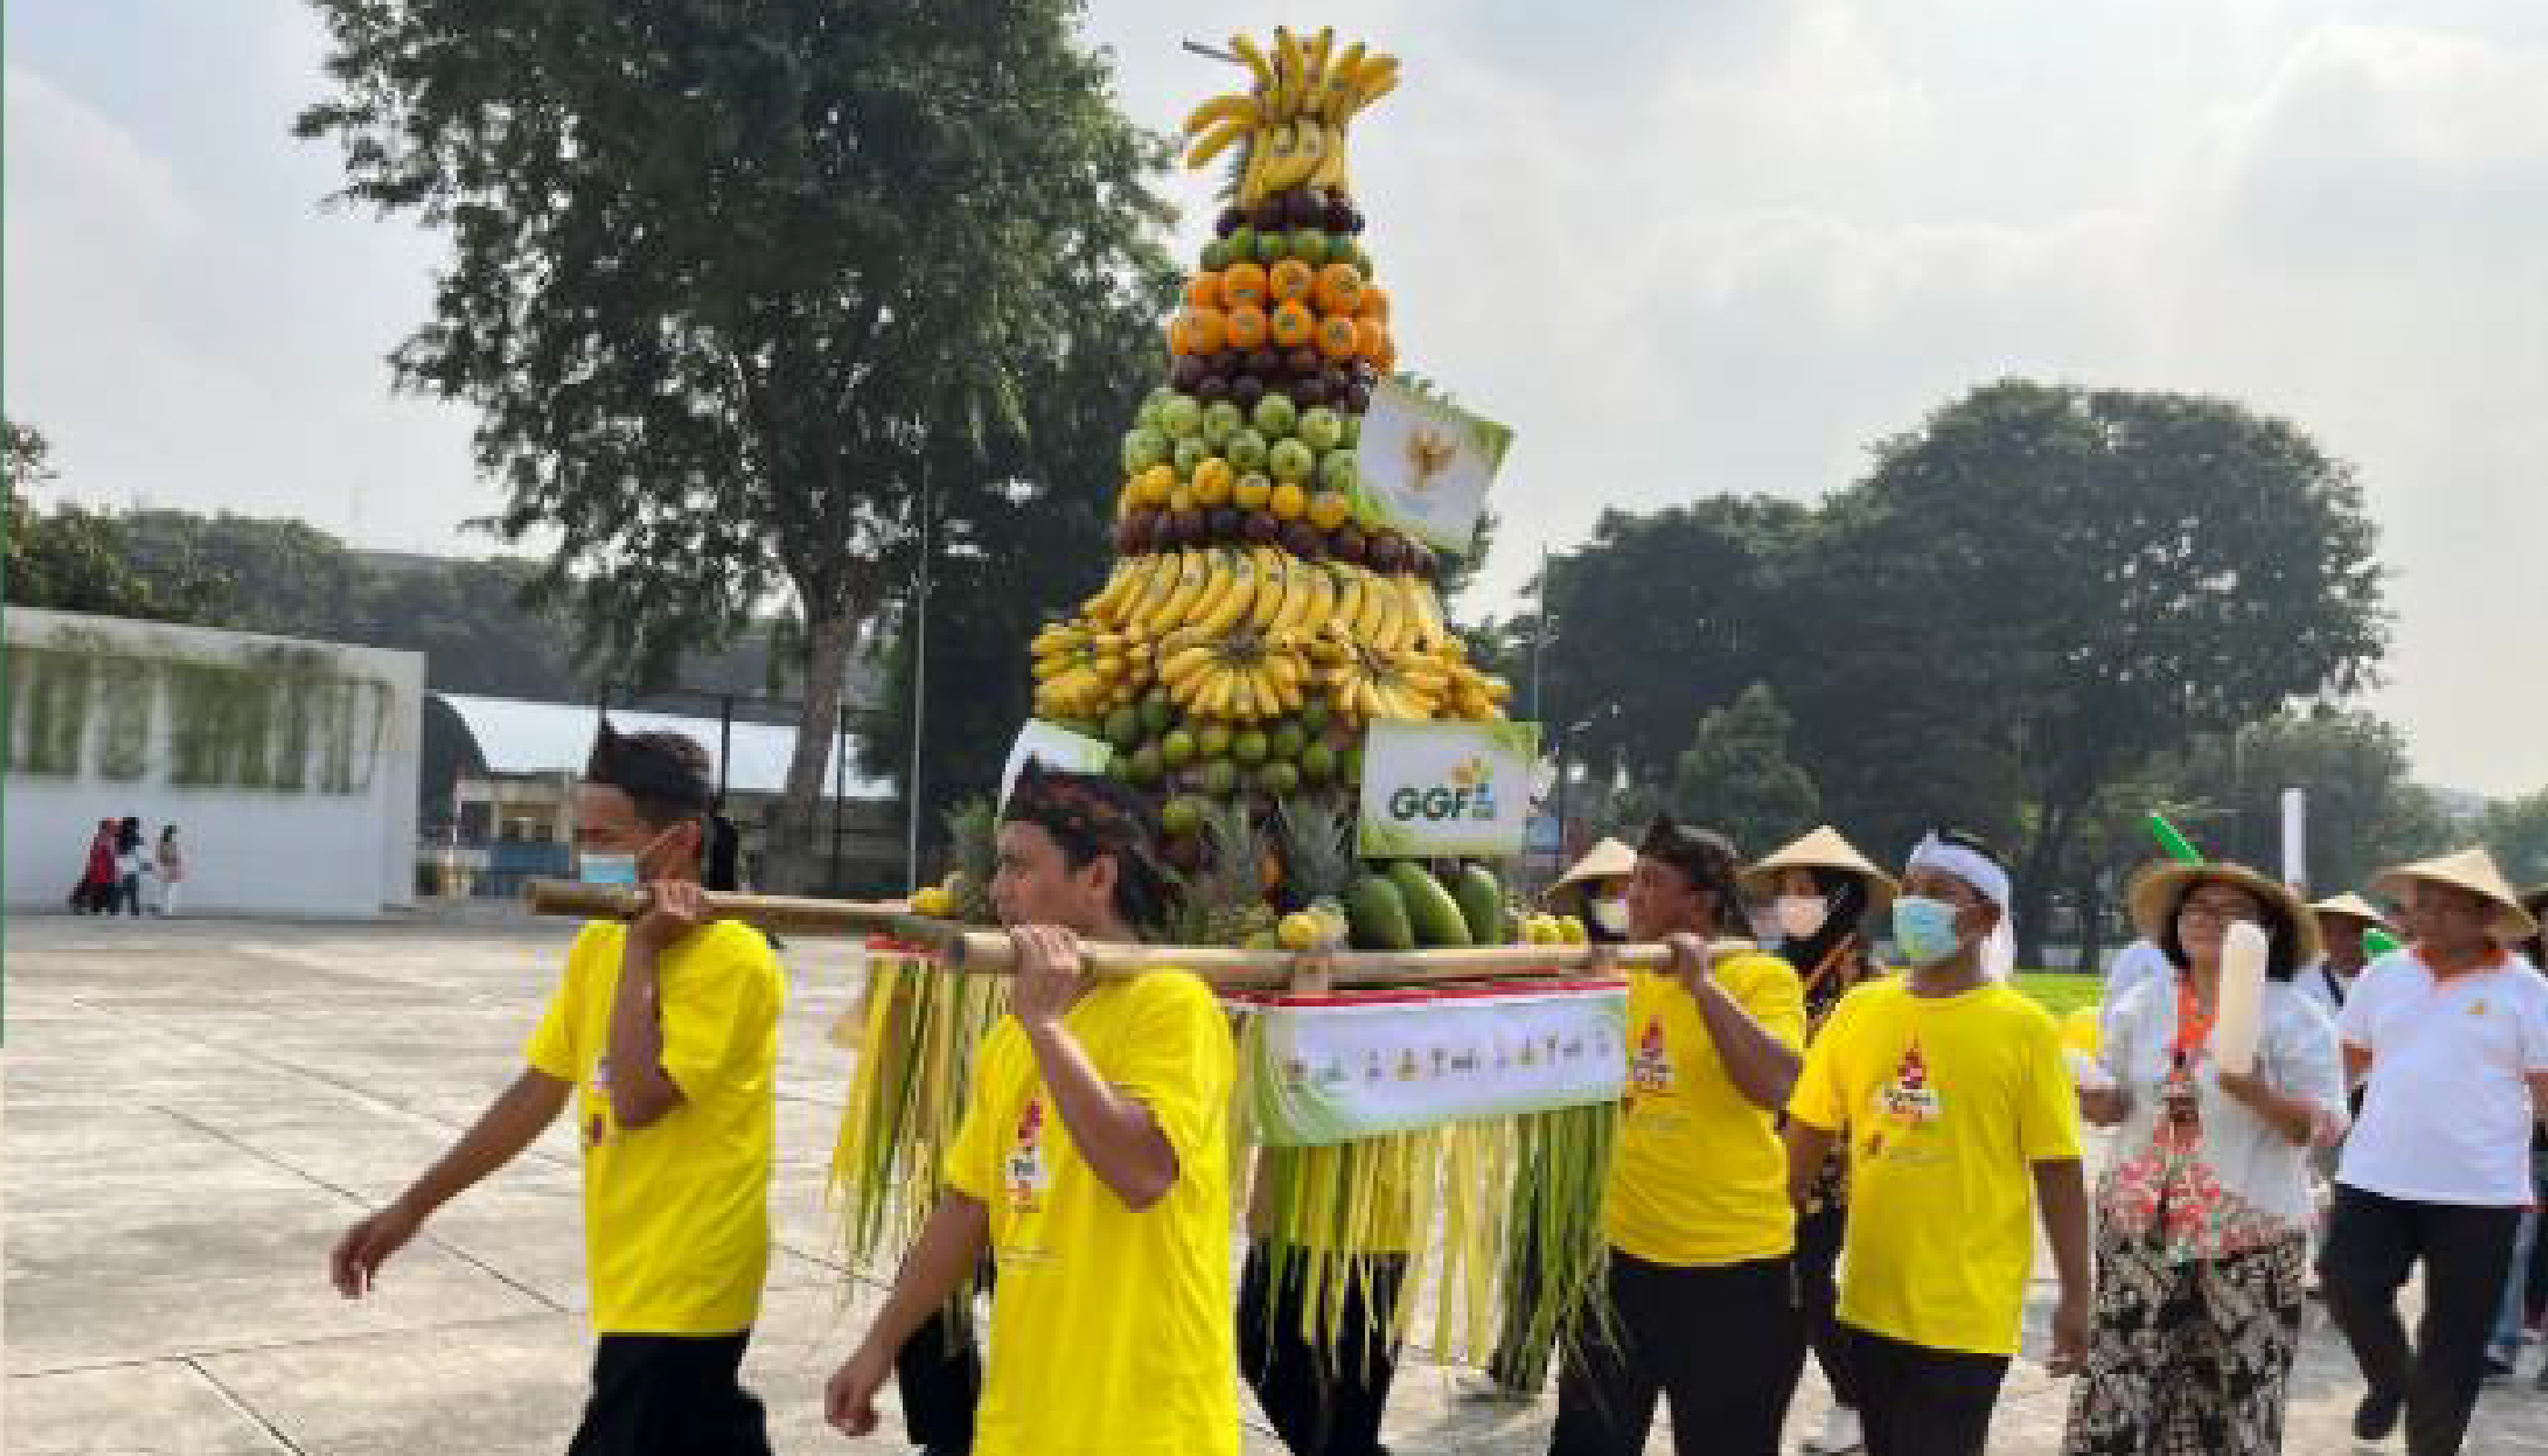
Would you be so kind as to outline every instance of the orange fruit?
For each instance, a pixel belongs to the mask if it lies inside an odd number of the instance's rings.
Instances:
[[[1307,512],[1309,520],[1321,530],[1333,530],[1343,525],[1351,515],[1351,505],[1348,498],[1340,492],[1322,491],[1310,498]]]
[[[1361,289],[1356,311],[1358,317],[1386,324],[1390,318],[1390,301],[1388,295],[1379,285],[1366,283]]]
[[[1192,484],[1195,500],[1202,505],[1217,505],[1228,501],[1234,481],[1234,473],[1228,461],[1220,457],[1207,457],[1195,467]]]
[[[1268,276],[1265,269],[1254,261],[1233,263],[1221,274],[1220,292],[1222,305],[1232,310],[1247,306],[1262,308],[1267,302]]]
[[[1251,510],[1266,508],[1270,500],[1272,486],[1268,477],[1258,473],[1250,473],[1239,478],[1234,486],[1232,496],[1233,501],[1239,508]]]
[[[1354,358],[1359,346],[1358,321],[1342,315],[1333,315],[1322,319],[1317,327],[1317,345],[1320,353],[1329,359],[1342,360]]]
[[[1140,474],[1136,483],[1143,503],[1154,507],[1166,505],[1177,483],[1174,466],[1163,463],[1151,467]]]
[[[1287,302],[1278,306],[1272,314],[1270,323],[1271,336],[1277,346],[1286,349],[1298,348],[1311,342],[1316,328],[1316,318],[1303,303]]]
[[[1192,352],[1187,338],[1184,318],[1181,315],[1171,318],[1166,327],[1166,337],[1169,350],[1172,355],[1182,357]]]
[[[1223,304],[1222,281],[1220,275],[1208,271],[1194,276],[1187,283],[1184,296],[1188,304],[1198,308],[1218,308]]]
[[[1252,350],[1262,346],[1268,335],[1271,321],[1262,310],[1252,305],[1235,305],[1226,314],[1226,334],[1228,347],[1240,350]]]
[[[1307,493],[1298,485],[1286,483],[1275,487],[1269,496],[1269,507],[1280,520],[1289,521],[1301,519],[1309,504]]]
[[[1184,317],[1189,351],[1196,354],[1213,354],[1224,348],[1227,325],[1226,317],[1218,308],[1194,307],[1187,310]]]
[[[1357,310],[1363,285],[1359,269],[1347,261],[1326,264],[1317,275],[1314,291],[1314,299],[1321,314],[1352,316]]]
[[[1386,326],[1377,320],[1367,318],[1362,318],[1354,321],[1356,336],[1355,353],[1358,357],[1376,362],[1385,348],[1387,337]]]
[[[1316,273],[1307,262],[1297,258],[1286,258],[1274,265],[1268,274],[1271,297],[1279,303],[1308,302],[1313,295],[1316,285]]]

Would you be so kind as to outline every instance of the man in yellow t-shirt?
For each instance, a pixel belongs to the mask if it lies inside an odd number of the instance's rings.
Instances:
[[[767,940],[746,925],[707,920],[698,867],[713,847],[709,756],[696,742],[675,732],[621,736],[604,722],[576,799],[581,872],[588,881],[646,886],[649,907],[630,925],[595,921],[577,936],[562,980],[526,1050],[527,1068],[451,1151],[388,1208],[358,1223],[333,1249],[330,1272],[341,1293],[357,1298],[433,1211],[515,1157],[572,1102],[582,1154],[588,1274],[597,1340],[592,1393],[569,1456],[656,1453],[762,1456],[769,1451],[762,1405],[739,1384],[739,1368],[757,1314],[769,1256],[768,1192],[773,1161],[776,1033],[784,980]]]
[[[1628,1011],[1628,1094],[1603,1207],[1608,1241],[1606,1297],[1615,1318],[1610,1340],[1587,1335],[1568,1350],[1550,1456],[1624,1456],[1643,1451],[1657,1402],[1669,1399],[1678,1453],[1773,1456],[1803,1358],[1804,1328],[1792,1269],[1794,1221],[1774,1120],[1796,1076],[1805,1028],[1800,980],[1785,960],[1750,949],[1708,945],[1743,915],[1736,852],[1722,835],[1657,820],[1639,849],[1628,890],[1628,938],[1635,942],[1669,941],[1676,955],[1671,974],[1632,972]]]
[[[2010,877],[1978,841],[1959,835],[1928,838],[1912,855],[1892,913],[1894,942],[1911,966],[1907,975],[1868,982],[1843,999],[1812,1047],[1788,1109],[1789,1184],[1800,1203],[1837,1138],[1847,1138],[1852,1180],[1838,1319],[1848,1331],[1868,1456],[1981,1456],[2006,1364],[2015,1350],[2033,1251],[2032,1219],[2039,1204],[2061,1283],[2049,1369],[2073,1374],[2085,1349],[2089,1308],[2088,1214],[2079,1158],[2076,1104],[2053,1020],[2038,1004],[1984,971],[1986,943],[2006,933]]]
[[[830,1423],[855,1438],[875,1428],[874,1396],[893,1372],[896,1349],[962,1288],[986,1246],[996,1262],[986,1372],[970,1449],[975,1456],[1229,1456],[1238,1452],[1237,1381],[1231,1300],[1228,1115],[1236,1057],[1225,1015],[1202,980],[1176,969],[1101,981],[1086,976],[1078,941],[1129,941],[1160,920],[1166,893],[1145,809],[1127,788],[1101,776],[1049,773],[1030,760],[1004,810],[992,898],[1017,948],[1011,1007],[977,1055],[961,1128],[946,1161],[948,1188],[866,1336],[831,1379],[825,1399]]]

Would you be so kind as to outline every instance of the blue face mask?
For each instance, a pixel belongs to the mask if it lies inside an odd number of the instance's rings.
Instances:
[[[639,882],[636,856],[624,854],[588,853],[579,857],[579,876],[582,882],[594,885],[635,887]]]
[[[1930,966],[1955,955],[1962,945],[1954,923],[1958,909],[1950,903],[1920,896],[1901,896],[1891,906],[1893,938],[1900,951],[1913,966]]]

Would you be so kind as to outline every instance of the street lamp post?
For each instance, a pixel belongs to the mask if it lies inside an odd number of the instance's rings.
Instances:
[[[929,468],[924,461],[921,473],[919,551],[913,587],[914,645],[910,763],[907,778],[906,890],[919,887],[918,856],[922,802],[922,746],[925,727],[925,695],[927,633],[927,605],[930,587],[930,553],[933,498]]]

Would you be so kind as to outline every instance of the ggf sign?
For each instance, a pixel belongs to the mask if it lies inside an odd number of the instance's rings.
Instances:
[[[1357,853],[1366,858],[1507,858],[1520,854],[1530,811],[1531,769],[1537,758],[1537,725],[1520,723],[1374,723],[1370,725],[1364,753]]]

